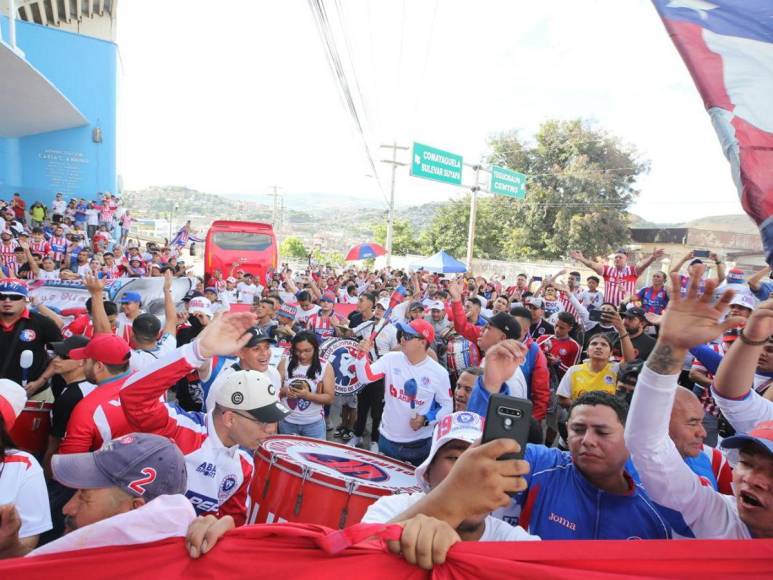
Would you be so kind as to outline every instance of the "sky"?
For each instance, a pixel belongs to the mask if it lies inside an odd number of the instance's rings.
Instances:
[[[488,151],[487,138],[502,131],[515,130],[528,140],[544,120],[583,118],[634,146],[652,169],[636,183],[641,195],[630,210],[653,222],[679,222],[710,215],[742,213],[724,156],[694,84],[649,0],[325,0],[332,39],[338,49],[363,127],[361,135],[344,103],[308,0],[232,0],[216,3],[199,0],[134,0],[119,3],[117,40],[120,52],[118,164],[125,190],[155,185],[183,185],[211,193],[234,194],[269,203],[269,187],[276,185],[286,194],[354,196],[387,205],[392,169],[380,161],[391,157],[391,151],[378,146],[392,143],[407,146],[416,141],[462,155],[466,162],[478,162]],[[399,167],[395,181],[395,203],[400,207],[460,197],[465,190],[409,176],[407,167]],[[400,150],[398,161],[409,161],[410,152]],[[365,143],[377,169],[371,167]]]

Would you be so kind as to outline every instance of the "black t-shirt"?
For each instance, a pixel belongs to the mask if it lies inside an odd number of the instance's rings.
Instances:
[[[636,358],[643,361],[647,359],[655,346],[656,341],[651,337],[643,333],[635,338],[631,336],[631,340],[635,351]],[[622,350],[619,338],[615,343],[613,352],[616,357],[622,359]]]
[[[20,356],[23,351],[30,350],[33,354],[33,363],[29,370],[27,380],[32,381],[38,378],[43,372],[47,366],[49,361],[45,348],[50,343],[62,340],[62,335],[59,329],[52,320],[36,312],[28,312],[28,317],[19,319],[13,326],[7,327],[0,325],[0,372],[7,359],[8,363],[5,371],[0,378],[7,378],[21,384],[22,380],[22,370],[20,366]],[[18,329],[18,337],[13,352],[9,351]]]
[[[535,341],[539,338],[544,335],[549,335],[554,334],[554,326],[542,319],[540,319],[536,324],[532,324],[530,328],[530,335]]]
[[[349,328],[355,328],[361,324],[364,320],[362,313],[356,310],[353,311],[348,314]]]
[[[61,394],[54,402],[52,412],[52,423],[50,433],[53,437],[63,438],[65,434],[68,421],[73,410],[78,403],[96,387],[91,383],[85,380],[68,383]]]

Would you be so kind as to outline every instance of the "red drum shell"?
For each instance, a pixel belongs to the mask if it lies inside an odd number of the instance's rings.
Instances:
[[[26,451],[40,458],[46,452],[51,424],[51,411],[54,404],[40,401],[27,401],[22,412],[16,420],[10,432],[11,437],[14,442],[16,448]]]
[[[332,528],[342,528],[359,522],[371,504],[380,497],[397,493],[413,493],[421,491],[415,479],[413,467],[383,455],[330,442],[298,436],[275,436],[266,440],[255,453],[255,472],[250,489],[249,523],[299,522],[320,524]]]

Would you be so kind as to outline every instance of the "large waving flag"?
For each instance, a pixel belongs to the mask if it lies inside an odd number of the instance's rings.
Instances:
[[[743,208],[759,226],[769,265],[773,265],[773,0],[653,0],[668,32],[686,64],[703,99],[726,156],[731,163],[732,173]]]

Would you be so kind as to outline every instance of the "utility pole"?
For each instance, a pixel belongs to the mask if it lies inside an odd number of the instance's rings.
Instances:
[[[471,188],[471,201],[467,249],[466,264],[468,272],[471,272],[472,268],[473,251],[474,247],[475,231],[477,207],[477,193],[480,189],[479,182],[479,173],[482,165],[473,165],[474,175],[474,184]]]
[[[381,160],[382,163],[390,164],[392,166],[391,175],[391,179],[390,196],[387,223],[386,246],[386,266],[391,267],[391,261],[393,238],[394,218],[395,214],[394,207],[395,188],[396,178],[396,171],[398,166],[404,166],[408,163],[397,162],[397,150],[408,150],[409,148],[405,146],[398,146],[394,140],[392,145],[380,145],[380,148],[388,149],[392,149],[392,160]]]
[[[278,206],[279,195],[278,191],[280,187],[275,185],[271,186],[272,192],[267,196],[273,197],[272,216],[271,223],[275,230],[277,229],[278,221],[278,214],[279,204]]]

